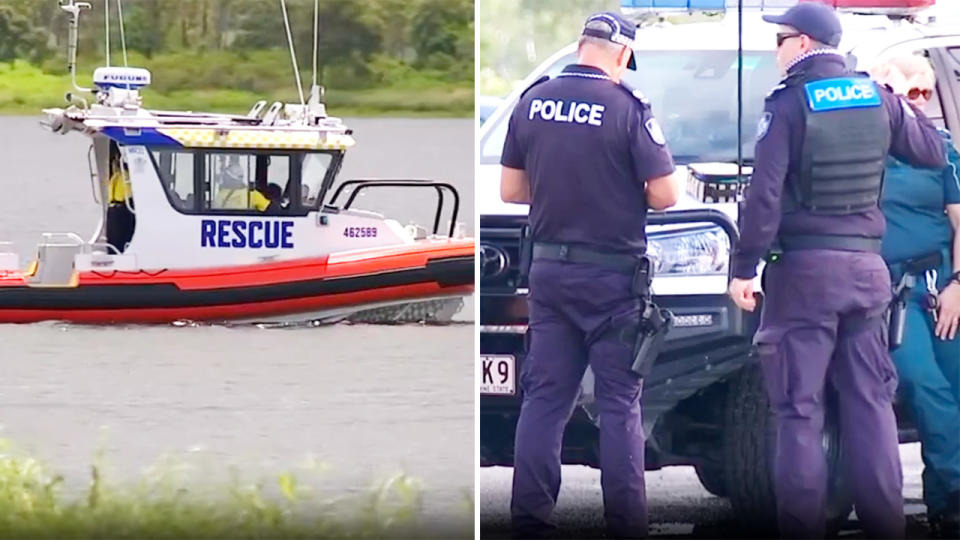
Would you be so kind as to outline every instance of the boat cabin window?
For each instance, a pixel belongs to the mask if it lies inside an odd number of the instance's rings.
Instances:
[[[194,203],[194,156],[188,152],[162,151],[154,154],[160,179],[174,206],[180,210],[188,210],[192,208]]]
[[[304,159],[302,168],[301,191],[301,202],[304,207],[311,208],[316,208],[317,204],[317,196],[321,189],[324,181],[330,168],[333,158],[332,154],[307,154]]]
[[[303,215],[320,207],[318,197],[328,188],[337,172],[342,156],[342,152],[260,152],[221,150],[186,150],[160,147],[149,149],[161,182],[172,205],[181,212],[194,214]]]
[[[205,155],[205,177],[209,186],[209,195],[203,201],[202,210],[255,210],[265,213],[279,213],[289,205],[286,196],[290,175],[290,157],[285,155],[248,155],[233,153],[210,153]]]

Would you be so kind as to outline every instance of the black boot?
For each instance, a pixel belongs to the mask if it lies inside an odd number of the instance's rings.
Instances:
[[[933,538],[945,538],[956,539],[960,538],[960,492],[952,492],[947,498],[947,506],[943,511],[930,515],[929,520]]]

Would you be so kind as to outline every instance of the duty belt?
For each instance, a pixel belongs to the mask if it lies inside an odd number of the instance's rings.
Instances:
[[[533,246],[533,259],[566,261],[576,263],[594,264],[627,273],[633,273],[642,258],[634,255],[601,252],[580,246],[561,244],[535,242]]]
[[[841,251],[881,253],[881,239],[855,236],[835,235],[814,235],[782,235],[778,237],[779,245],[783,251],[790,251],[820,249]]]
[[[907,260],[892,262],[888,264],[893,281],[898,281],[904,274],[921,275],[930,270],[938,270],[943,263],[943,255],[941,251],[937,251],[929,254]]]

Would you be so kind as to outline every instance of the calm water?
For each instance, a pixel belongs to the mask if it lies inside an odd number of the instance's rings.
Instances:
[[[469,298],[455,325],[441,327],[348,325],[291,329],[204,327],[85,327],[60,324],[0,325],[0,436],[39,457],[67,476],[68,485],[85,486],[96,448],[103,446],[114,479],[130,481],[165,454],[185,455],[203,470],[194,479],[225,478],[228,465],[239,465],[248,479],[297,468],[309,455],[330,466],[321,477],[326,488],[338,493],[362,488],[401,470],[423,481],[427,514],[434,516],[467,516],[463,493],[472,492],[474,475],[473,318],[473,303]],[[0,153],[5,202],[0,213],[0,240],[14,240],[22,261],[31,255],[42,231],[75,231],[88,238],[96,224],[97,208],[92,201],[86,163],[87,138],[77,134],[53,135],[40,126],[36,117],[0,117]],[[462,195],[460,221],[473,234],[473,120],[348,119],[359,143],[347,156],[341,177],[409,177],[443,179],[457,185]],[[365,206],[407,222],[432,223],[430,197],[401,198],[394,195],[377,199],[371,194]]]

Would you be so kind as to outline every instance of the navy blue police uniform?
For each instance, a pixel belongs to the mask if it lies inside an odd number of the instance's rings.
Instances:
[[[675,168],[662,132],[644,96],[622,84],[614,83],[604,71],[587,65],[567,65],[554,79],[541,78],[521,96],[511,118],[501,160],[503,166],[526,171],[531,190],[530,223],[534,247],[530,274],[528,350],[520,374],[523,403],[517,427],[511,511],[514,531],[523,536],[538,536],[551,529],[550,520],[561,484],[560,453],[564,427],[572,414],[585,369],[589,364],[596,377],[596,393],[600,417],[600,458],[606,525],[614,536],[639,536],[647,532],[644,474],[644,440],[640,412],[641,377],[630,370],[634,342],[623,331],[638,328],[642,301],[632,290],[634,266],[646,250],[645,181],[670,174]],[[636,28],[612,13],[593,16],[613,20],[617,36],[633,39]]]
[[[879,205],[886,154],[920,166],[944,166],[943,144],[933,125],[921,113],[862,74],[848,70],[843,56],[833,49],[817,49],[800,56],[788,66],[787,77],[769,94],[757,135],[754,170],[741,218],[741,239],[733,258],[732,271],[734,278],[754,279],[758,262],[772,250],[783,252],[778,260],[770,256],[764,278],[764,300],[760,328],[755,338],[771,405],[776,414],[778,427],[774,472],[778,524],[782,536],[819,539],[825,534],[827,473],[821,440],[824,421],[824,392],[827,381],[836,389],[842,446],[856,510],[869,537],[902,537],[904,526],[901,473],[896,422],[891,404],[898,380],[889,355],[884,314],[891,298],[890,279],[879,250],[886,225]],[[764,20],[790,26],[834,48],[840,41],[841,27],[832,9],[819,4],[799,4],[781,16],[765,16]]]

